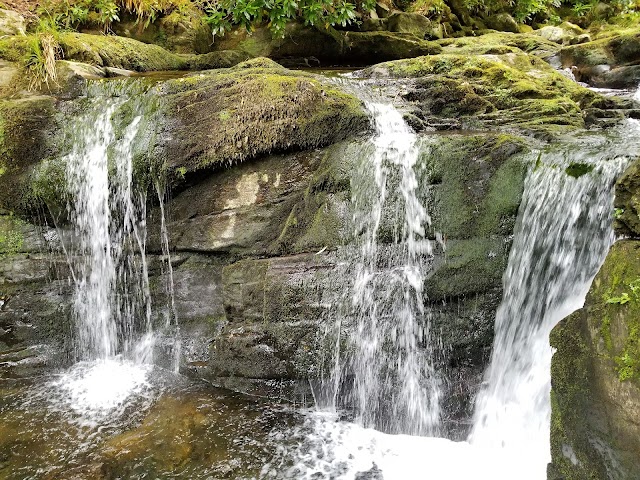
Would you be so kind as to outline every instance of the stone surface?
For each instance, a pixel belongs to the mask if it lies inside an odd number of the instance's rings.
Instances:
[[[610,36],[589,42],[564,47],[561,52],[562,66],[567,67],[574,67],[578,80],[586,82],[598,87],[619,88],[632,88],[637,86],[640,76],[637,65],[640,60],[640,31],[636,28],[616,33],[610,33]]]
[[[0,9],[0,36],[25,35],[26,29],[26,23],[24,17],[17,12],[5,9]]]
[[[632,163],[618,180],[615,187],[615,206],[617,210],[615,225],[616,233],[636,238],[640,237],[640,161],[637,160]]]
[[[549,479],[577,480],[606,478],[616,480],[636,478],[640,468],[640,329],[638,323],[640,316],[640,300],[637,289],[640,278],[640,241],[620,241],[612,247],[603,266],[597,275],[587,296],[584,307],[565,319],[551,333],[551,343],[557,350],[552,361],[552,417],[551,438],[552,462],[549,467]]]

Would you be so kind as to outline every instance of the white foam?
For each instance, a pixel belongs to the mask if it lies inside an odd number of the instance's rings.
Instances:
[[[109,359],[90,362],[80,362],[63,373],[49,385],[58,392],[52,400],[60,407],[66,407],[87,421],[100,421],[108,417],[116,415],[126,407],[128,402],[148,394],[151,388],[148,378],[151,369],[150,365],[142,365],[119,359]]]
[[[638,88],[633,98],[636,101],[640,102],[640,85],[639,83]]]
[[[467,480],[472,478],[498,480],[541,480],[546,478],[546,464],[541,464],[538,457],[528,449],[490,448],[440,438],[385,434],[375,430],[363,428],[353,423],[339,422],[331,414],[313,413],[307,420],[307,427],[312,431],[299,434],[305,438],[295,445],[295,451],[284,452],[278,462],[274,462],[264,468],[261,477],[274,478],[318,479],[338,478],[345,479],[368,478],[390,480],[424,479],[433,480]],[[360,477],[364,472],[369,472],[370,476]]]

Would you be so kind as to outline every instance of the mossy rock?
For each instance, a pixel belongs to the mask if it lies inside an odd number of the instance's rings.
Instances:
[[[640,158],[632,163],[618,180],[615,187],[615,206],[618,213],[616,217],[616,231],[620,234],[631,236],[636,238],[640,237]]]
[[[36,165],[54,152],[55,148],[50,140],[51,134],[56,129],[55,110],[55,99],[48,96],[37,96],[24,99],[12,100],[5,100],[0,102],[0,181],[3,187],[0,191],[0,208],[12,211],[20,212],[33,211],[41,205],[31,190],[30,183],[30,173]]]
[[[562,48],[561,54],[562,66],[567,67],[573,67],[578,80],[586,82],[598,87],[621,88],[634,88],[640,80],[640,69],[637,65],[640,61],[640,29],[632,29],[592,41]]]
[[[502,32],[491,32],[483,35],[457,38],[449,38],[436,42],[443,47],[443,53],[471,55],[498,54],[521,51],[542,59],[549,60],[560,52],[560,46],[540,36],[532,34],[517,34]]]
[[[310,149],[334,143],[368,129],[369,121],[359,100],[317,80],[311,76],[287,70],[274,62],[263,58],[242,63],[232,68],[165,82],[159,89],[166,114],[171,120],[161,138],[169,138],[163,149],[169,169],[186,168],[187,172],[240,162],[273,152]]]
[[[187,68],[185,59],[158,46],[146,44],[129,38],[105,35],[96,35],[76,33],[63,33],[58,36],[58,41],[64,54],[65,59],[78,61],[104,67],[111,67],[137,71],[141,72],[165,70],[177,70]]]
[[[551,344],[557,349],[552,362],[552,414],[551,437],[552,463],[549,468],[550,478],[561,478],[567,480],[600,479],[604,478],[621,479],[635,478],[640,470],[640,426],[637,421],[640,411],[640,294],[640,241],[620,241],[612,247],[604,264],[596,276],[582,308],[564,320],[551,333]]]
[[[366,77],[383,78],[403,78],[416,79],[404,95],[405,99],[417,104],[425,117],[461,119],[464,126],[471,128],[489,125],[516,127],[526,132],[546,137],[584,127],[581,107],[590,105],[601,97],[563,76],[545,62],[518,50],[509,53],[476,55],[444,54],[383,63],[364,70],[362,75]]]
[[[437,137],[437,141],[427,139],[421,149],[420,163],[424,177],[420,183],[431,184],[429,204],[433,205],[432,228],[449,238],[464,239],[474,237],[507,236],[511,234],[522,195],[526,170],[526,157],[519,155],[527,151],[526,142],[522,138],[511,135],[489,134],[471,135],[445,135]]]

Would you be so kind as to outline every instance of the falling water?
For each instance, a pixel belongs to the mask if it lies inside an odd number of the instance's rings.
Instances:
[[[74,229],[71,264],[75,285],[73,312],[78,330],[77,352],[80,359],[88,360],[112,358],[117,354],[137,355],[138,364],[148,362],[149,350],[145,347],[136,350],[135,346],[148,344],[148,337],[151,333],[151,309],[145,251],[146,231],[144,223],[146,199],[143,192],[136,192],[132,179],[133,142],[141,119],[137,115],[125,129],[121,138],[117,139],[112,117],[124,99],[97,98],[77,125],[72,151],[66,159],[67,186],[73,201],[69,210]]]
[[[437,431],[440,418],[439,401],[440,394],[439,381],[434,369],[429,312],[425,311],[423,295],[424,265],[432,253],[432,245],[425,235],[431,221],[426,210],[417,197],[417,182],[415,169],[419,154],[416,136],[405,123],[400,113],[392,105],[367,101],[366,106],[375,123],[376,135],[371,141],[361,146],[352,182],[352,199],[354,207],[354,230],[359,239],[359,252],[348,263],[354,279],[350,294],[348,320],[352,328],[349,332],[342,374],[346,371],[353,375],[351,390],[345,403],[355,408],[358,424],[388,432],[421,435],[434,435]]]
[[[83,412],[106,411],[121,403],[131,394],[147,387],[147,374],[154,361],[154,353],[161,335],[168,335],[176,322],[173,308],[159,331],[154,331],[146,249],[147,236],[146,221],[146,185],[137,185],[134,176],[134,151],[143,120],[144,106],[139,99],[130,99],[115,87],[94,85],[84,113],[71,128],[71,150],[65,159],[67,187],[70,200],[68,208],[72,232],[66,235],[65,247],[75,287],[72,313],[77,330],[75,345],[76,357],[80,362],[58,380],[59,387],[67,391],[72,408]],[[161,233],[165,261],[170,266],[166,227],[162,218]],[[179,344],[175,340],[171,346],[173,355],[172,366],[176,369]]]
[[[544,152],[528,175],[517,228],[506,271],[503,278],[504,296],[496,315],[494,344],[490,366],[486,372],[484,385],[477,399],[474,423],[470,438],[471,444],[494,447],[506,447],[525,451],[538,460],[539,478],[543,478],[546,464],[550,460],[549,445],[550,413],[550,368],[552,353],[548,338],[551,330],[561,319],[582,305],[591,282],[614,239],[612,228],[613,198],[612,185],[626,164],[632,150],[638,151],[637,142],[602,142],[594,147],[589,145],[589,136],[578,144],[565,145],[558,151]],[[625,129],[637,132],[637,122],[630,121]],[[577,178],[566,173],[573,171]]]

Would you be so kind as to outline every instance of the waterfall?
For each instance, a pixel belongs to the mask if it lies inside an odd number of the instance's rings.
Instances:
[[[357,162],[351,183],[354,212],[354,230],[360,252],[347,260],[353,284],[346,300],[349,304],[346,322],[349,326],[342,362],[336,362],[344,381],[352,382],[348,388],[352,391],[341,400],[356,411],[356,420],[359,424],[387,432],[420,435],[433,435],[437,433],[440,419],[440,382],[433,364],[434,352],[430,328],[430,314],[424,307],[423,289],[425,264],[432,255],[432,246],[425,233],[432,221],[417,195],[416,163],[420,154],[416,136],[406,124],[401,115],[392,105],[367,100],[365,104],[375,124],[376,135],[356,152]],[[338,387],[335,375],[331,383],[335,391]]]
[[[83,412],[98,410],[105,411],[121,404],[131,392],[146,386],[146,374],[154,360],[154,354],[162,335],[174,334],[173,327],[177,328],[173,298],[166,320],[154,330],[147,254],[147,229],[146,225],[147,185],[136,181],[135,172],[150,167],[136,164],[136,146],[141,133],[145,111],[140,94],[129,97],[121,86],[97,83],[91,88],[84,112],[70,128],[70,153],[63,159],[66,169],[66,188],[69,196],[68,215],[71,232],[63,232],[64,244],[74,286],[72,315],[76,329],[74,349],[78,363],[56,383],[68,392],[73,407]],[[166,226],[162,217],[160,232],[164,259],[171,273]],[[171,364],[176,371],[179,342],[173,338],[169,347],[172,357]],[[163,195],[156,181],[156,188],[162,208]],[[171,297],[172,285],[167,289]]]
[[[503,299],[496,314],[495,335],[491,360],[482,389],[478,396],[470,442],[475,445],[523,450],[538,460],[540,479],[549,460],[550,402],[550,368],[552,353],[548,338],[551,330],[561,319],[582,306],[587,292],[614,239],[612,227],[613,201],[613,184],[629,160],[621,141],[590,144],[593,140],[587,136],[575,144],[561,145],[543,153],[528,174],[518,222],[506,272],[503,277]],[[634,129],[635,124],[631,123],[626,128]]]

